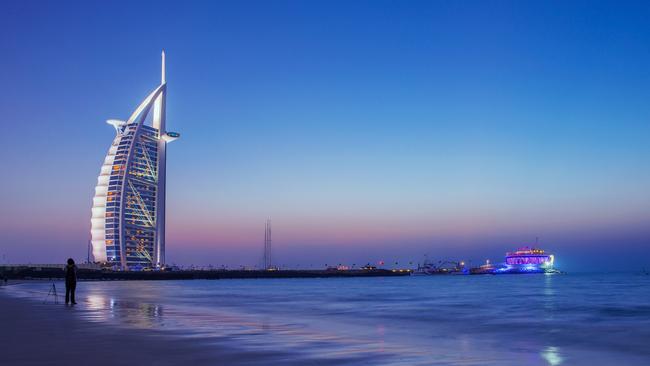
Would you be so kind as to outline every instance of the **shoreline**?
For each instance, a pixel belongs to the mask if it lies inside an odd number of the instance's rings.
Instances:
[[[187,337],[177,332],[123,327],[113,324],[82,319],[78,313],[86,310],[87,299],[83,297],[77,299],[78,305],[69,306],[27,298],[16,297],[8,293],[13,285],[0,286],[0,323],[3,328],[0,332],[1,358],[3,363],[19,365],[62,365],[91,363],[98,366],[132,365],[136,364],[177,365],[187,364],[194,365],[264,365],[274,363],[291,364],[299,365],[313,363],[321,365],[330,364],[321,360],[305,359],[277,351],[248,350],[236,347],[236,341],[199,337]]]
[[[614,277],[596,276],[532,277],[528,280],[492,280],[479,277],[471,281],[460,280],[406,281],[402,278],[368,279],[291,279],[271,281],[240,280],[236,281],[89,281],[81,287],[76,306],[54,305],[51,296],[44,305],[50,284],[46,280],[11,281],[9,286],[0,286],[0,359],[9,364],[26,365],[88,363],[99,365],[131,365],[137,362],[164,365],[186,364],[205,365],[265,365],[274,364],[299,365],[520,365],[523,359],[525,364],[539,366],[560,365],[548,360],[562,360],[561,365],[609,365],[620,361],[628,365],[646,365],[649,354],[643,342],[650,333],[643,325],[648,313],[648,291],[636,293],[650,286],[645,277],[628,275]],[[610,302],[613,294],[619,300],[615,308]],[[63,284],[54,280],[60,296]],[[516,296],[502,296],[505,289]],[[584,321],[597,317],[601,322]],[[530,332],[530,326],[541,331]]]

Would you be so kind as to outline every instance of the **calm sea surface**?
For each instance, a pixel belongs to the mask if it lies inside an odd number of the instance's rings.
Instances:
[[[75,309],[81,318],[94,322],[107,322],[124,328],[145,328],[166,332],[175,337],[194,337],[208,343],[212,341],[249,351],[284,352],[292,359],[310,360],[309,364],[442,365],[650,365],[650,276],[638,274],[567,274],[561,275],[442,276],[391,278],[218,280],[214,281],[102,282],[81,282],[78,287],[80,306]],[[15,286],[15,294],[41,300],[49,283],[27,283]]]

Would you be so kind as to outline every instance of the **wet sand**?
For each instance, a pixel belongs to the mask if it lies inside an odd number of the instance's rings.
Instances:
[[[34,300],[15,298],[6,294],[11,290],[11,286],[0,286],[0,360],[3,365],[77,365],[91,364],[99,366],[104,365],[202,365],[261,365],[273,363],[292,364],[322,364],[311,360],[295,360],[281,353],[268,353],[244,351],[198,338],[185,338],[149,330],[130,329],[84,321],[74,314],[85,306],[82,299],[77,306],[56,305],[52,300],[45,304]]]

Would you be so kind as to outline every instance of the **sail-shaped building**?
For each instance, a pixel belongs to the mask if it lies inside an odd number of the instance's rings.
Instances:
[[[124,270],[143,268],[162,268],[165,263],[165,195],[166,173],[166,147],[168,143],[178,138],[180,134],[173,132],[167,132],[165,126],[166,83],[165,78],[165,55],[163,50],[161,83],[140,104],[126,121],[111,119],[106,122],[115,128],[116,134],[105,158],[98,179],[93,200],[91,224],[91,242],[94,261]]]

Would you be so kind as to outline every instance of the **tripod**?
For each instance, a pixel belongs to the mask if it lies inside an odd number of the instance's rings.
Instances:
[[[58,297],[56,287],[54,283],[52,283],[52,285],[46,297],[43,302],[45,304],[50,296],[53,296],[54,300],[55,305],[56,304],[60,303],[58,301]]]

